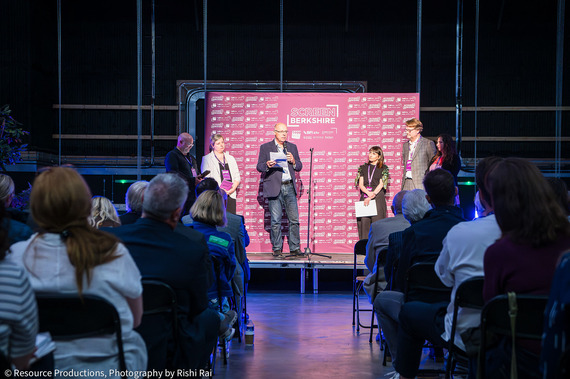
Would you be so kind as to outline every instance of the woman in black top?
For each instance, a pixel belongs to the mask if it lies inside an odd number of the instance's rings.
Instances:
[[[457,176],[461,166],[461,161],[456,150],[455,143],[450,135],[446,134],[440,134],[437,139],[436,148],[437,146],[437,152],[431,160],[428,167],[428,171],[431,171],[437,168],[441,168],[450,172],[454,177],[455,183],[457,186]]]
[[[364,239],[368,238],[369,231],[371,223],[386,217],[387,210],[386,205],[385,194],[388,182],[389,172],[388,168],[384,163],[384,157],[382,149],[378,146],[372,146],[369,150],[367,163],[359,167],[358,171],[357,180],[358,187],[360,191],[360,201],[364,201],[364,205],[367,207],[371,200],[375,200],[377,213],[376,216],[366,217],[358,217],[357,220],[359,239]]]

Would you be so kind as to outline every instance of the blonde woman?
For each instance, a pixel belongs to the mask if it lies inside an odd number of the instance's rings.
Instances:
[[[89,218],[90,225],[98,229],[102,227],[116,227],[121,226],[121,222],[118,214],[116,209],[112,203],[108,198],[101,196],[94,196],[91,200],[92,206],[91,210],[91,214]]]
[[[142,289],[140,272],[125,246],[114,236],[91,227],[88,222],[91,209],[91,192],[81,175],[71,168],[57,167],[47,169],[36,177],[30,197],[30,203],[32,216],[42,231],[25,241],[12,245],[8,259],[24,267],[28,273],[32,287],[37,292],[50,292],[81,295],[90,294],[103,297],[114,305],[120,317],[127,369],[131,371],[147,370],[147,353],[144,341],[133,329],[140,324],[142,316]],[[118,366],[117,348],[114,336],[64,341],[57,341],[54,356],[56,369],[63,370],[90,371],[103,370],[107,373]],[[114,378],[119,376],[109,375]]]
[[[210,153],[203,157],[201,167],[201,172],[209,171],[208,177],[215,179],[220,187],[228,194],[227,204],[227,211],[236,215],[236,191],[241,181],[239,170],[235,158],[225,151],[225,144],[224,137],[219,134],[213,134],[210,139]]]

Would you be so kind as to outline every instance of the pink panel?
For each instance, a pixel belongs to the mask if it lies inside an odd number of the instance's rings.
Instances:
[[[297,145],[304,167],[301,173],[301,181],[304,188],[299,203],[301,230],[301,248],[306,247],[307,237],[309,171],[310,163],[310,148],[314,148],[313,159],[313,194],[311,206],[310,247],[313,253],[350,253],[358,236],[353,204],[359,197],[354,181],[358,167],[367,161],[367,152],[372,145],[382,146],[390,173],[390,180],[387,194],[388,210],[393,196],[401,187],[402,166],[401,159],[402,144],[405,140],[403,121],[419,116],[419,93],[366,93],[362,94],[314,93],[244,93],[210,92],[207,99],[206,134],[219,133],[225,137],[227,151],[236,158],[242,178],[237,199],[237,211],[245,216],[246,224],[251,240],[248,252],[271,252],[269,232],[269,214],[259,193],[260,175],[256,168],[260,145],[273,139],[273,126],[278,122],[287,123],[289,132],[288,140]]]

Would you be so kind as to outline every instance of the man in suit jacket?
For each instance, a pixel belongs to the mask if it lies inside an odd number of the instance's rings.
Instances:
[[[144,318],[139,331],[145,340],[149,354],[149,369],[182,368],[194,369],[206,367],[219,335],[232,325],[221,322],[217,312],[209,308],[207,293],[212,278],[208,247],[202,234],[189,228],[184,235],[175,231],[188,191],[187,186],[179,176],[170,174],[159,174],[149,183],[144,195],[142,216],[136,223],[115,228],[105,228],[106,231],[115,235],[125,244],[138,267],[143,278],[152,278],[160,280],[170,285],[176,293],[179,331],[177,347],[170,339],[172,331],[164,324],[165,320],[148,322]],[[173,361],[166,360],[171,354],[175,355]],[[167,349],[173,349],[170,354],[166,354]]]
[[[368,295],[370,300],[372,300],[372,294],[374,289],[375,283],[374,279],[376,275],[376,262],[379,251],[383,248],[387,247],[389,243],[389,235],[396,232],[401,231],[409,227],[410,223],[405,219],[402,213],[402,203],[404,196],[407,191],[400,191],[394,196],[391,208],[395,216],[376,221],[371,224],[366,249],[367,253],[364,262],[370,272],[365,279],[363,286],[365,291]],[[378,282],[385,282],[385,277],[383,272],[378,273]],[[383,285],[378,288],[383,290]]]
[[[430,161],[436,152],[436,148],[434,142],[421,136],[423,129],[423,125],[420,120],[413,118],[406,121],[406,135],[409,140],[403,144],[402,163],[404,168],[403,173],[401,190],[424,189],[422,182]]]
[[[194,138],[188,133],[181,133],[178,137],[177,146],[166,155],[165,160],[166,173],[174,172],[181,176],[187,183],[189,189],[187,199],[184,205],[182,216],[183,215],[187,214],[195,199],[195,190],[196,184],[200,181],[199,174],[200,174],[196,159],[189,153],[194,144]]]
[[[282,207],[285,207],[289,225],[289,234],[288,239],[290,254],[295,255],[301,255],[300,244],[299,221],[296,186],[296,172],[302,171],[302,165],[296,145],[287,141],[287,125],[278,122],[274,127],[275,139],[260,146],[257,169],[263,176],[263,196],[268,199],[271,216],[271,238],[273,254],[276,258],[281,256],[283,242],[281,232]],[[270,152],[284,152],[287,158],[287,166],[284,168],[277,166],[277,162],[270,157]]]

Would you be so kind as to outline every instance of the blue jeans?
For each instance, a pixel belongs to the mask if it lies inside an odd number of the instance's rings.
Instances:
[[[282,250],[283,241],[281,231],[282,209],[285,208],[289,224],[289,232],[288,241],[290,251],[299,250],[300,246],[299,219],[298,206],[293,183],[281,186],[281,190],[278,196],[273,198],[268,198],[269,208],[271,215],[271,230],[270,234],[273,251],[278,250]]]

